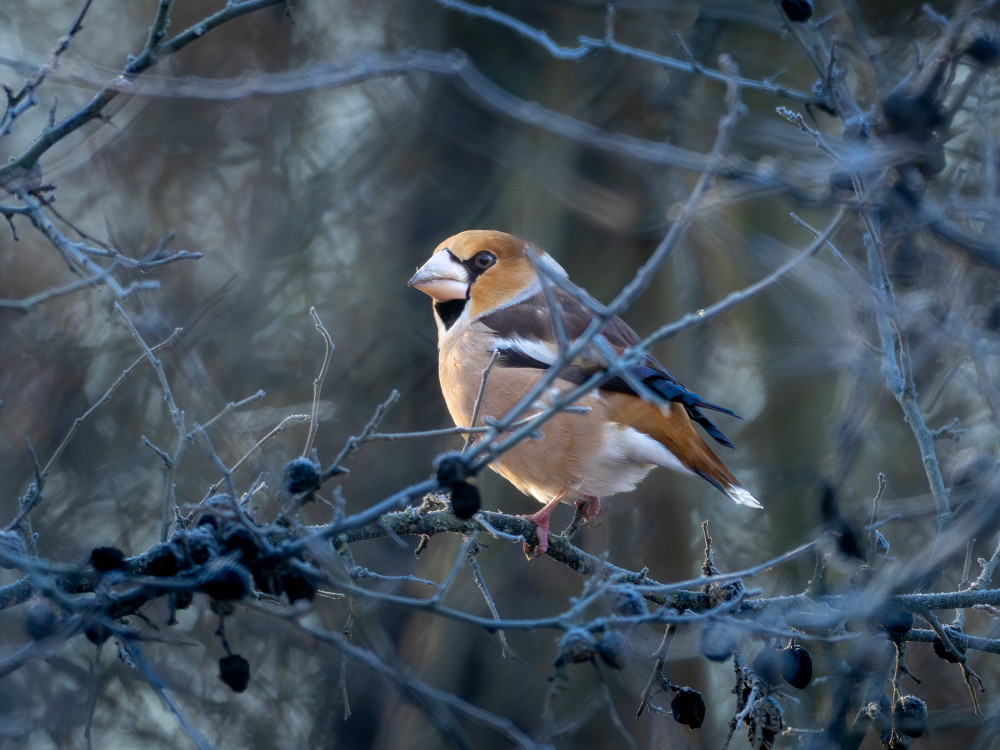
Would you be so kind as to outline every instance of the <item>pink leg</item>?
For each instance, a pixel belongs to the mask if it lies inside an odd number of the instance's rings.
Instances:
[[[546,553],[548,546],[549,524],[550,517],[556,508],[560,503],[565,491],[560,491],[555,497],[544,506],[541,510],[534,514],[522,516],[523,518],[536,526],[536,532],[538,539],[537,553],[540,555]]]
[[[599,497],[592,496],[584,499],[577,504],[581,509],[581,524],[588,524],[604,514],[607,510],[602,505]]]

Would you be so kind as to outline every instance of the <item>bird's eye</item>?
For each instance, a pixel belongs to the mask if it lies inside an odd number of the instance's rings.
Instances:
[[[485,270],[492,266],[496,261],[496,256],[492,253],[488,251],[481,251],[474,256],[473,261],[474,266],[479,270]]]

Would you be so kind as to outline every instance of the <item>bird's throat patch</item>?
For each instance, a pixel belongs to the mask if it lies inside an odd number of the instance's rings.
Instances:
[[[446,330],[450,329],[455,322],[461,315],[468,301],[467,299],[456,299],[443,302],[435,302],[434,309]]]

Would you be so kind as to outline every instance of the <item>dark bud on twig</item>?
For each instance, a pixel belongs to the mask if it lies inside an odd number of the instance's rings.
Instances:
[[[471,481],[465,481],[452,485],[451,490],[451,504],[454,515],[463,520],[470,518],[481,508],[481,501],[478,488]]]
[[[706,706],[703,698],[699,692],[689,687],[677,688],[677,694],[671,702],[671,712],[674,720],[692,729],[697,729],[701,727],[705,718]]]
[[[624,669],[631,655],[631,645],[627,638],[620,632],[615,630],[605,632],[602,638],[597,642],[596,649],[597,653],[606,664],[615,669]]]
[[[934,135],[935,131],[945,123],[945,116],[940,106],[931,93],[925,92],[914,93],[904,89],[898,89],[889,93],[882,104],[883,115],[892,132],[910,139],[918,143],[925,143]]]
[[[774,648],[767,647],[758,653],[751,664],[751,668],[756,675],[762,680],[773,686],[777,684],[781,678],[782,671],[784,664],[782,651]]]
[[[243,693],[247,688],[250,681],[250,667],[246,659],[236,654],[231,654],[219,659],[219,677],[234,693]]]
[[[306,572],[293,568],[283,572],[280,576],[280,584],[288,598],[289,602],[293,603],[299,600],[313,600],[317,591],[317,584]]]
[[[249,592],[250,588],[247,572],[241,565],[228,561],[220,561],[220,564],[214,565],[208,570],[206,579],[199,584],[199,589],[214,599],[224,601],[240,599]]]
[[[596,652],[596,643],[590,632],[581,628],[571,628],[559,641],[559,653],[555,661],[555,666],[560,667],[568,663],[578,663],[592,661]]]
[[[208,527],[209,529],[214,531],[218,529],[219,525],[219,521],[215,516],[208,513],[205,513],[198,518],[197,525],[198,528],[204,527]]]
[[[181,590],[172,593],[173,606],[178,610],[184,610],[191,606],[194,596],[191,591]]]
[[[844,556],[856,558],[863,561],[865,558],[858,540],[858,536],[848,523],[840,518],[831,530],[838,549]]]
[[[90,554],[89,561],[94,568],[101,572],[107,572],[113,570],[120,570],[124,568],[125,555],[123,551],[115,547],[107,546],[101,546],[93,549]]]
[[[34,596],[25,607],[25,628],[28,635],[35,640],[41,640],[57,632],[61,625],[61,609],[50,600],[41,596]]]
[[[727,660],[731,655],[739,640],[738,630],[732,624],[722,621],[714,621],[705,626],[701,634],[699,646],[702,654],[711,661],[720,662]]]
[[[150,550],[146,557],[145,565],[147,573],[152,576],[159,577],[168,577],[176,575],[180,568],[179,561],[175,551],[172,545],[167,543],[161,543]]]
[[[280,583],[279,575],[273,564],[261,564],[259,560],[256,565],[250,566],[254,584],[258,590],[262,593],[274,596],[279,596],[282,591]]]
[[[934,653],[940,658],[950,663],[958,663],[960,660],[960,656],[965,654],[966,648],[966,640],[962,632],[954,628],[946,626],[944,629],[954,647],[957,654],[944,643],[939,637],[935,637],[933,644]]]
[[[225,554],[236,553],[242,561],[247,562],[256,558],[259,553],[257,542],[252,533],[246,527],[235,524],[224,529],[222,537],[222,549]]]
[[[218,551],[213,531],[206,527],[199,526],[199,528],[184,537],[188,560],[194,565],[203,565],[217,555]]]
[[[905,695],[897,699],[893,707],[893,722],[898,732],[909,737],[916,738],[921,736],[926,731],[927,707],[923,700],[913,695]]]
[[[321,483],[319,469],[310,459],[303,457],[298,457],[286,463],[283,470],[283,483],[287,492],[294,495],[313,492],[319,488]]]
[[[877,617],[877,625],[878,629],[886,632],[891,639],[896,640],[902,639],[913,627],[914,619],[913,614],[897,607],[888,607]]]
[[[947,124],[947,116],[934,90],[913,92],[903,89],[896,89],[888,94],[882,104],[883,121],[880,128],[883,134],[887,132],[907,139],[920,148],[919,153],[915,154],[911,162],[919,174],[914,177],[909,169],[898,169],[896,173],[897,179],[896,192],[905,202],[915,205],[923,191],[923,184],[916,177],[930,177],[942,171],[946,165],[941,133]]]
[[[798,689],[803,689],[809,685],[813,676],[813,665],[811,655],[807,649],[798,644],[782,650],[782,657],[781,676],[791,686]]]
[[[438,459],[436,478],[442,489],[447,489],[464,482],[468,478],[470,474],[466,460],[459,453],[449,453],[442,456]]]
[[[782,0],[781,7],[784,12],[790,21],[801,23],[809,20],[813,14],[813,5],[811,0]]]
[[[631,586],[625,585],[616,588],[613,597],[613,609],[616,615],[625,617],[642,616],[647,614],[648,610],[646,602],[642,595]]]
[[[86,627],[84,634],[94,645],[99,645],[106,641],[112,634],[112,630],[100,623],[94,623]]]
[[[964,51],[964,54],[979,64],[987,68],[995,66],[1000,60],[1000,41],[995,33],[986,31],[975,36]]]

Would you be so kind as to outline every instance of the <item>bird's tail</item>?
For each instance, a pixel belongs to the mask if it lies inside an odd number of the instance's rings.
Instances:
[[[734,502],[741,505],[761,509],[764,507],[755,496],[743,487],[733,478],[732,482],[728,481],[724,482],[700,470],[696,470],[697,474],[704,479],[709,482]]]

